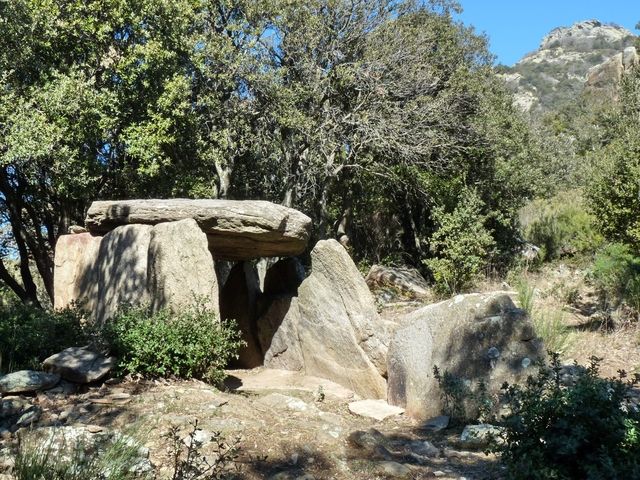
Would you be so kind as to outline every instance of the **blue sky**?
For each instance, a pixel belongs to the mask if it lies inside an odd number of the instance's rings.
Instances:
[[[525,54],[536,49],[544,35],[554,28],[560,26],[568,26],[578,21],[596,19],[606,23],[616,23],[638,34],[634,28],[640,19],[640,0],[459,0],[465,10],[459,18],[466,24],[473,24],[478,31],[486,33],[490,39],[491,51],[497,55],[499,63],[512,65]]]

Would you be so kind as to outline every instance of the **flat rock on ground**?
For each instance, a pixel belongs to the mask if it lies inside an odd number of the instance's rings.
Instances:
[[[389,405],[385,400],[377,399],[367,399],[349,403],[349,410],[354,414],[370,418],[381,421],[388,417],[402,414],[405,410],[400,407]]]
[[[48,373],[30,370],[22,370],[0,377],[0,393],[6,394],[11,393],[23,393],[39,391],[54,387],[60,380],[60,375],[53,373]]]
[[[77,383],[89,383],[100,379],[106,376],[115,364],[115,358],[102,355],[84,347],[71,347],[62,351],[47,358],[43,363],[45,370],[56,373],[66,380]]]

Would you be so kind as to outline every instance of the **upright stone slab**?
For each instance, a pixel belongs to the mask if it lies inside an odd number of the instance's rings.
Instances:
[[[497,394],[505,380],[512,383],[531,373],[528,369],[544,352],[543,344],[536,339],[532,324],[524,311],[516,308],[507,294],[469,294],[460,296],[439,303],[426,306],[407,315],[394,335],[389,348],[388,363],[388,403],[406,408],[407,415],[422,420],[441,414],[443,407],[441,392],[433,372],[434,365],[466,382],[474,389],[481,380],[492,394]]]
[[[92,311],[97,291],[97,280],[94,268],[98,254],[101,237],[92,235],[88,233],[61,235],[56,245],[54,262],[55,266],[54,281],[54,309],[60,309],[65,308],[75,301],[85,300],[84,308]]]
[[[148,276],[148,254],[152,227],[148,225],[126,225],[117,228],[105,235],[101,242],[95,267],[98,281],[98,286],[96,294],[95,320],[102,322],[112,317],[120,305],[145,305],[150,303]]]
[[[216,259],[231,260],[246,260],[264,257],[275,257],[294,256],[303,252],[306,247],[311,229],[311,219],[299,211],[265,201],[251,201],[170,199],[171,200],[143,200],[97,201],[92,204],[88,211],[85,223],[90,232],[102,234],[122,225],[133,224],[153,225],[191,218],[195,220],[208,237],[210,250]]]
[[[383,376],[387,350],[383,342],[387,327],[377,314],[372,297],[363,279],[344,248],[334,240],[320,241],[313,250],[311,274],[300,285],[297,298],[273,304],[259,323],[266,322],[277,328],[271,340],[261,338],[264,345],[269,344],[265,357],[265,366],[277,368],[295,368],[300,362],[306,374],[326,378],[342,385],[367,398],[384,398],[386,393],[386,383]],[[289,309],[284,313],[283,306]]]
[[[154,311],[164,308],[179,309],[197,304],[201,304],[219,313],[218,298],[218,288],[213,259],[208,249],[207,237],[192,218],[179,221],[159,224],[152,228],[148,253],[148,276],[151,301]]]

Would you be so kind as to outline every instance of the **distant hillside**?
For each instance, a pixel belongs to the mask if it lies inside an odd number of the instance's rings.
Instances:
[[[556,28],[544,37],[539,48],[524,57],[512,67],[499,66],[498,70],[510,89],[516,94],[516,104],[523,110],[533,114],[545,112],[574,100],[585,90],[585,84],[594,92],[606,91],[609,96],[615,93],[615,82],[621,75],[622,71],[638,59],[634,46],[637,38],[632,32],[620,26],[602,23],[596,20],[589,20],[574,24],[573,26]]]

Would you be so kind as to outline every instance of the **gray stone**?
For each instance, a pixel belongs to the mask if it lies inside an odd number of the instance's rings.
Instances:
[[[115,358],[102,355],[91,350],[86,347],[71,347],[62,351],[47,358],[43,363],[43,367],[48,371],[53,372],[66,380],[77,383],[88,383],[99,380],[106,376],[115,364]]]
[[[372,428],[367,431],[355,431],[349,434],[347,438],[348,443],[353,447],[363,450],[366,455],[371,459],[388,460],[394,458],[390,451],[386,448],[385,444],[386,442],[384,436],[378,431]]]
[[[270,296],[279,295],[286,295],[288,296],[297,295],[298,289],[305,277],[305,271],[303,266],[297,258],[285,258],[278,261],[267,269],[264,279],[263,286],[263,293]]]
[[[31,408],[32,404],[25,398],[21,397],[11,396],[0,399],[0,420],[11,417],[20,415],[30,408]]]
[[[312,407],[315,411],[315,407],[309,405],[299,398],[276,393],[273,393],[260,398],[259,402],[278,410],[302,412],[310,410]]]
[[[487,446],[492,441],[498,441],[501,433],[503,429],[489,424],[480,424],[476,425],[466,425],[460,437],[461,445],[467,448],[482,448]]]
[[[390,345],[388,360],[388,400],[390,404],[404,407],[409,416],[421,420],[441,414],[444,407],[439,386],[433,375],[434,365],[465,381],[474,389],[480,381],[484,382],[491,394],[499,392],[503,382],[514,383],[525,377],[527,373],[522,365],[523,358],[536,359],[544,355],[542,343],[535,338],[532,324],[524,311],[517,308],[506,294],[469,294],[424,307],[409,314],[401,321]]]
[[[35,406],[24,412],[21,416],[20,416],[16,422],[15,426],[18,428],[22,428],[31,426],[39,420],[43,411],[38,407]]]
[[[98,287],[96,273],[94,269],[102,237],[97,237],[87,233],[80,234],[62,235],[57,239],[54,262],[55,267],[54,284],[54,309],[62,309],[69,306],[73,301],[84,301],[83,307],[89,311],[93,310]]]
[[[216,259],[241,260],[277,256],[294,256],[303,252],[306,247],[311,229],[311,219],[299,211],[265,201],[199,200],[182,199],[168,200],[130,200],[93,202],[87,213],[85,224],[90,232],[105,233],[118,226],[130,224],[143,224],[152,225],[191,218],[195,220],[203,231],[207,234],[210,248]]]
[[[361,416],[381,421],[389,417],[399,415],[403,413],[404,409],[394,406],[389,405],[385,400],[380,399],[376,400],[366,399],[349,403],[348,407],[351,413]]]
[[[119,307],[123,305],[131,305],[136,306],[149,304],[150,300],[148,280],[148,254],[152,228],[148,225],[127,225],[118,227],[106,234],[100,243],[98,255],[95,266],[98,288],[96,294],[95,320],[101,323],[112,317]]]
[[[435,458],[440,456],[440,449],[436,448],[431,442],[424,440],[426,441],[412,441],[406,445],[406,449],[411,453],[419,457]]]
[[[60,380],[60,375],[54,373],[50,373],[28,370],[22,370],[0,377],[0,393],[6,394],[11,393],[24,393],[45,390],[54,387]]]
[[[384,266],[380,265],[373,265],[366,276],[366,283],[371,288],[390,286],[398,289],[405,293],[415,297],[423,297],[429,295],[429,286],[425,279],[416,269]]]
[[[176,310],[197,304],[218,312],[218,288],[213,259],[208,249],[207,238],[193,218],[179,221],[164,223],[155,226],[151,232],[148,255],[148,274],[150,294],[154,311],[166,308]]]
[[[442,416],[437,416],[429,419],[422,424],[420,428],[424,430],[435,432],[443,430],[447,428],[450,421],[450,417],[445,415],[440,415]]]
[[[373,297],[355,265],[344,248],[335,240],[319,241],[311,253],[312,262],[311,273],[300,285],[297,298],[290,298],[279,304],[267,314],[274,314],[270,319],[259,319],[259,325],[266,321],[272,330],[279,323],[271,340],[262,335],[262,343],[269,346],[265,353],[265,366],[272,368],[285,368],[302,363],[302,370],[307,374],[329,379],[350,389],[365,398],[384,398],[386,386],[383,376],[386,372],[386,357],[389,325],[378,316]],[[285,303],[289,301],[289,309],[284,313]]]

